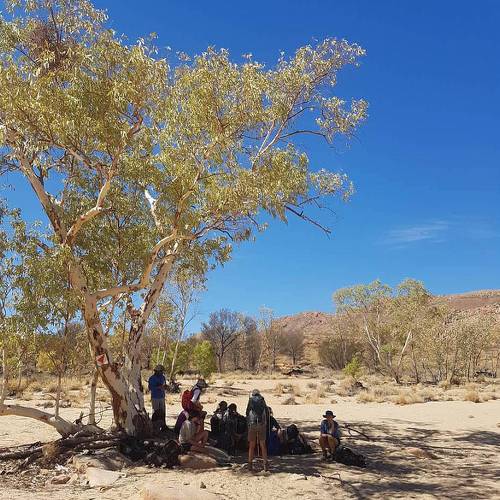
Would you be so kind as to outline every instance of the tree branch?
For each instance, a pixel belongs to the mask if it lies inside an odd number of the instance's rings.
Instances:
[[[318,227],[328,235],[332,234],[329,228],[322,225],[318,222],[308,216],[302,211],[299,212],[289,205],[285,205],[285,208],[300,218]]]

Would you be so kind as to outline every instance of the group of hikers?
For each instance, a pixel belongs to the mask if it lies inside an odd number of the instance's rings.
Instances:
[[[238,451],[248,451],[248,468],[252,470],[255,454],[260,455],[264,463],[264,470],[268,470],[268,456],[272,455],[312,453],[312,448],[294,423],[282,428],[275,418],[271,409],[258,389],[252,390],[244,416],[240,414],[235,403],[229,404],[225,401],[220,401],[210,420],[210,432],[205,430],[205,421],[207,414],[201,403],[201,396],[208,386],[204,379],[199,378],[192,388],[183,392],[181,400],[182,411],[178,415],[174,428],[174,432],[183,452],[193,451],[204,452],[209,445],[222,450],[233,456]],[[148,384],[151,393],[153,413],[152,420],[154,428],[160,432],[167,429],[165,402],[166,381],[163,366],[158,365],[149,379]],[[336,450],[340,443],[340,430],[332,411],[328,409],[323,416],[324,420],[320,423],[320,436],[319,440],[324,460],[333,460]]]

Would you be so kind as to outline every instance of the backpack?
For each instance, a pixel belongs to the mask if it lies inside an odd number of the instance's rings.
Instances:
[[[265,421],[266,415],[265,416],[266,410],[266,406],[264,398],[260,394],[254,395],[256,396],[251,396],[249,402],[249,424],[259,424]]]
[[[271,431],[266,441],[267,449],[269,455],[280,455],[282,450],[281,449],[281,443],[279,438],[277,432],[273,431]]]
[[[286,435],[288,440],[294,440],[298,438],[299,432],[297,426],[294,424],[292,424],[286,428]]]
[[[341,444],[335,451],[334,460],[345,465],[350,465],[364,468],[366,465],[366,457],[361,454],[356,452],[349,448]]]
[[[181,401],[181,405],[182,407],[185,411],[189,411],[191,408],[191,400],[193,396],[193,391],[192,389],[190,390],[185,390],[182,394]]]

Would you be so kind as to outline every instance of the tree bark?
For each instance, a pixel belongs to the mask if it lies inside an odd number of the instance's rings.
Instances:
[[[57,389],[55,403],[55,417],[58,418],[59,416],[60,405],[61,393],[62,377],[61,373],[58,373],[57,380]]]
[[[98,380],[98,372],[97,367],[94,367],[93,378],[92,378],[90,394],[89,411],[89,424],[96,425],[95,416],[96,393]]]
[[[3,405],[5,399],[7,394],[8,373],[7,372],[8,368],[7,367],[6,350],[4,346],[2,349],[2,389],[0,393],[0,406]]]

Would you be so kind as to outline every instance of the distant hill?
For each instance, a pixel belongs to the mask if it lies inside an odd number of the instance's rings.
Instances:
[[[305,349],[304,362],[308,364],[315,364],[319,363],[318,348],[322,340],[327,337],[335,320],[335,313],[313,312],[303,312],[293,315],[286,316],[276,319],[276,326],[285,334],[300,331],[304,332],[305,342]],[[481,290],[458,294],[436,296],[436,301],[447,305],[452,309],[458,312],[462,312],[468,316],[483,315],[493,315],[500,324],[500,290]],[[289,361],[281,356],[279,364],[288,365]]]

